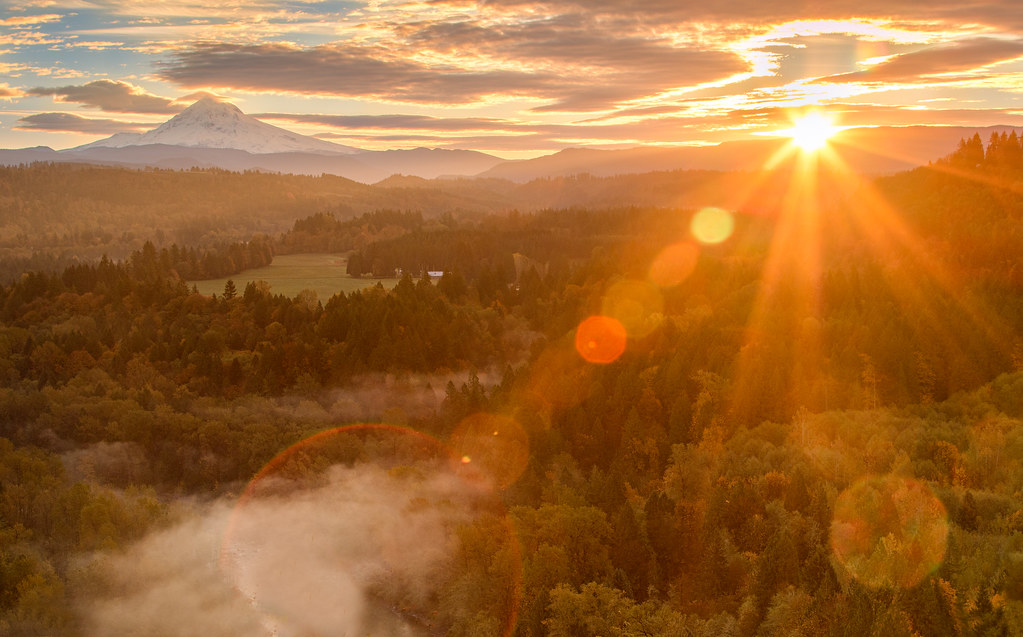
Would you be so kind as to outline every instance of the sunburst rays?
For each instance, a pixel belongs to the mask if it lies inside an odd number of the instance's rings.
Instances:
[[[827,117],[808,122],[806,136],[790,134],[792,140],[767,161],[764,169],[749,185],[738,208],[756,205],[759,197],[773,197],[775,224],[736,363],[731,395],[732,415],[737,425],[757,415],[784,418],[790,413],[762,413],[762,400],[766,395],[784,392],[783,406],[826,409],[826,388],[833,365],[826,359],[824,326],[828,320],[822,298],[822,280],[829,268],[838,266],[838,261],[861,258],[881,265],[885,295],[894,300],[896,313],[911,317],[916,336],[932,338],[947,351],[967,351],[969,343],[979,343],[1007,355],[1011,348],[1011,334],[998,315],[940,260],[926,238],[919,236],[899,211],[885,197],[872,180],[854,172],[842,157],[842,147],[832,135],[840,130]],[[955,314],[955,326],[970,325],[969,333],[961,333],[949,320]]]

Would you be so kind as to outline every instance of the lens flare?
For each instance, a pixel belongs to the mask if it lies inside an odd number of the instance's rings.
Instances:
[[[611,317],[598,315],[589,317],[578,326],[575,341],[576,350],[582,358],[591,363],[604,364],[610,363],[618,359],[625,352],[627,341],[627,331],[620,321]]]
[[[679,284],[689,277],[695,269],[699,258],[699,248],[697,244],[690,242],[681,242],[669,246],[662,250],[651,264],[648,274],[652,282],[662,287],[671,287]]]
[[[927,487],[914,480],[893,476],[862,479],[840,494],[835,502],[831,533],[831,545],[834,555],[851,575],[866,585],[875,588],[896,586],[906,588],[914,586],[939,567],[945,556],[949,526],[946,509]]]
[[[602,304],[602,314],[619,322],[625,329],[628,336],[639,338],[647,335],[655,329],[663,319],[663,298],[659,289],[649,281],[627,280],[615,283],[606,291]]]
[[[450,444],[457,454],[462,455],[462,463],[480,472],[490,483],[499,488],[506,488],[515,482],[525,470],[529,457],[529,438],[518,422],[509,417],[479,413],[464,419],[456,428],[450,439]]]
[[[693,217],[690,224],[690,230],[693,236],[700,242],[706,244],[720,244],[730,237],[734,229],[734,219],[732,213],[726,210],[715,207],[708,207],[700,210]]]

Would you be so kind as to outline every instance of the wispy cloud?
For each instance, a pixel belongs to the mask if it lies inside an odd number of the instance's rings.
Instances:
[[[141,88],[125,82],[110,80],[98,80],[82,85],[50,88],[40,87],[28,89],[27,94],[37,96],[53,96],[56,102],[79,103],[87,107],[94,108],[109,112],[168,114],[175,113],[181,110],[181,106],[175,106],[172,99],[160,97],[147,92]]]
[[[862,71],[823,77],[820,82],[880,82],[895,83],[934,82],[937,76],[974,70],[1023,57],[1023,39],[976,38],[932,46],[916,51],[894,56]],[[951,77],[956,80],[961,78]]]
[[[59,66],[48,67],[36,66],[18,63],[0,63],[0,74],[4,74],[12,77],[21,77],[27,75],[33,75],[37,77],[43,77],[61,79],[76,79],[85,76],[85,72],[74,69],[70,69]]]
[[[646,0],[639,7],[634,0],[526,0],[477,0],[476,6],[518,12],[554,12],[558,13],[581,12],[611,16],[620,16],[640,22],[663,24],[667,21],[681,23],[690,21],[729,22],[769,24],[791,20],[836,19],[876,16],[892,21],[909,20],[932,23],[936,20],[945,20],[959,25],[972,23],[1019,26],[1023,21],[1017,0],[993,0],[965,3],[958,0],[934,0],[926,3],[915,0],[836,0],[808,3],[804,0],[779,0],[768,2],[761,0],[728,0],[724,2],[679,2],[675,0]],[[465,6],[464,0],[430,0],[431,5]]]
[[[214,3],[200,2],[193,0],[102,0],[102,2],[87,2],[93,8],[101,8],[107,13],[123,17],[162,18],[174,17],[203,18],[218,18],[234,16],[241,18],[256,15],[275,15],[289,13],[277,0],[224,0]]]
[[[31,115],[18,119],[14,128],[20,130],[28,130],[58,132],[67,132],[108,135],[120,132],[140,132],[152,128],[152,124],[119,121],[108,119],[94,119],[82,117],[71,113],[48,112]]]
[[[20,26],[35,25],[50,22],[58,21],[64,16],[57,14],[45,14],[41,15],[12,16],[0,20],[0,26]]]
[[[16,29],[9,33],[0,33],[0,45],[5,46],[18,47],[22,47],[63,44],[67,42],[67,38],[52,35],[41,31]]]
[[[510,131],[520,127],[523,123],[505,119],[489,118],[446,118],[417,115],[392,114],[388,115],[334,115],[312,114],[265,113],[253,115],[260,119],[284,120],[298,123],[319,124],[339,128],[357,130],[413,130],[446,132],[461,131],[501,130]]]
[[[341,44],[304,48],[281,44],[269,44],[253,46],[225,44],[204,44],[189,50],[172,53],[170,61],[160,64],[159,75],[164,79],[189,88],[218,87],[254,91],[378,98],[398,101],[453,104],[477,101],[492,94],[520,95],[544,94],[553,91],[556,76],[502,70],[436,69],[411,60],[397,57],[387,48],[352,47]]]
[[[661,91],[717,80],[745,70],[747,64],[734,52],[678,48],[661,41],[589,32],[583,25],[549,24],[484,30],[479,24],[433,24],[413,30],[407,24],[397,31],[405,38],[389,44],[339,42],[321,46],[206,44],[171,54],[170,60],[159,64],[160,77],[185,87],[221,87],[241,90],[373,98],[398,102],[446,104],[471,104],[490,98],[530,98],[550,102],[536,107],[540,111],[588,111],[610,108],[616,104]]]
[[[24,96],[24,93],[20,89],[14,88],[5,83],[0,83],[0,100],[8,100]]]
[[[979,126],[995,121],[1009,125],[1023,123],[1023,113],[1018,113],[1009,108],[974,108],[954,107],[956,101],[950,100],[951,108],[908,106],[868,103],[835,103],[827,106],[826,110],[839,126],[859,127],[872,126],[907,126],[920,125],[922,118],[926,118],[925,124],[943,126]],[[792,118],[801,110],[776,107],[761,108],[731,111],[726,117],[734,122],[754,123],[767,130],[791,127]]]

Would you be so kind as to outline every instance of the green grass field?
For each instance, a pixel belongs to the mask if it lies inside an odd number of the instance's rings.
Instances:
[[[353,278],[345,273],[347,262],[344,256],[327,254],[276,255],[269,266],[244,271],[234,276],[193,282],[203,295],[222,294],[227,280],[232,278],[240,296],[249,282],[262,280],[270,284],[272,293],[279,294],[292,298],[306,288],[315,291],[319,300],[324,302],[338,292],[348,293],[380,283],[386,288],[392,288],[399,280],[392,278]]]

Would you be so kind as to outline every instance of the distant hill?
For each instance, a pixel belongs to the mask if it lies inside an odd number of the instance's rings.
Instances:
[[[66,161],[60,153],[49,147],[42,146],[28,148],[9,150],[0,150],[0,165],[7,166],[15,166],[40,162],[49,162]]]
[[[619,150],[605,150],[572,148],[534,159],[503,162],[479,176],[526,182],[537,178],[585,174],[601,177],[657,171],[695,169],[729,171],[756,171],[765,168],[776,154],[784,151],[790,141],[777,137],[766,137],[760,139],[726,142],[713,146],[664,148],[658,147],[641,147]],[[996,126],[981,128],[917,126],[913,127],[887,127],[847,129],[835,135],[830,146],[846,165],[855,172],[871,175],[890,174],[922,165],[946,155],[955,148],[959,140],[971,137],[978,132],[986,142],[991,133],[1011,130],[1011,126]]]

